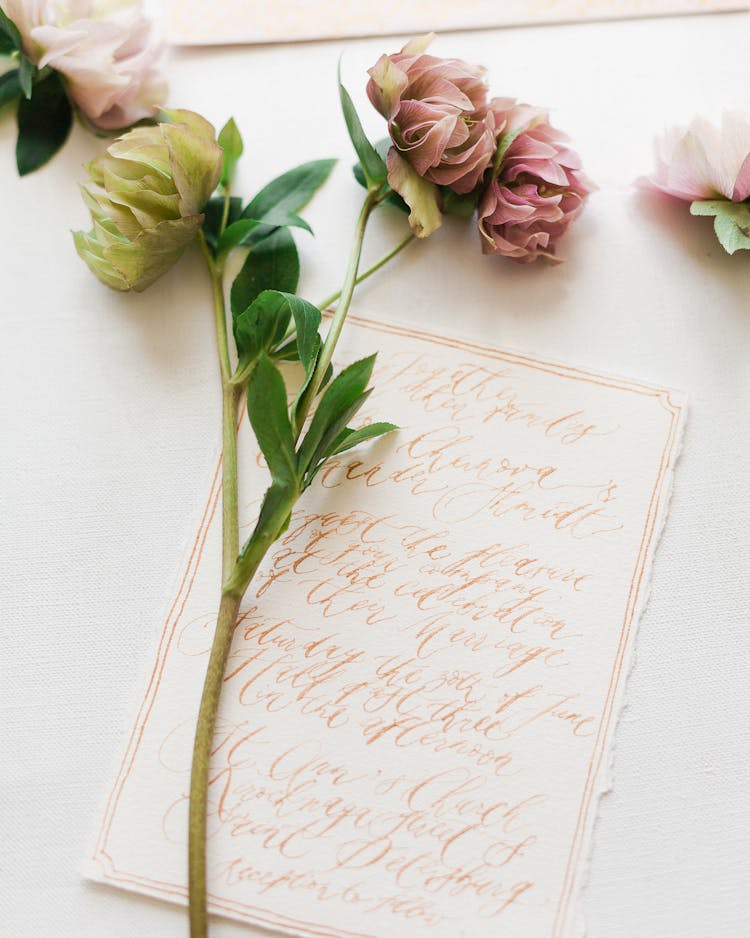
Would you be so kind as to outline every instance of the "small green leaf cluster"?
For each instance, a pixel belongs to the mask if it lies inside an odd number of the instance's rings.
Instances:
[[[16,147],[16,159],[18,171],[21,176],[29,174],[44,165],[64,144],[72,126],[73,110],[60,76],[57,72],[48,68],[39,70],[23,51],[22,39],[17,27],[0,8],[0,55],[10,55],[18,65],[0,76],[0,106],[17,102],[17,119],[18,133]]]

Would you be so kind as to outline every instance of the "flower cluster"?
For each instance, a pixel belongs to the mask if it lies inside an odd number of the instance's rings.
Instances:
[[[579,157],[566,145],[567,137],[550,125],[547,112],[506,98],[489,98],[483,69],[456,59],[445,59],[426,54],[432,35],[411,40],[397,55],[383,55],[369,71],[368,95],[375,108],[387,119],[391,145],[387,155],[388,183],[409,204],[412,228],[419,237],[427,236],[441,224],[441,211],[450,211],[453,204],[478,208],[478,223],[483,252],[503,255],[521,263],[540,258],[555,259],[556,243],[579,213],[593,187],[582,171]]]
[[[49,67],[62,75],[69,96],[82,115],[95,127],[106,130],[121,129],[153,115],[156,108],[165,101],[167,88],[157,65],[161,51],[151,40],[151,23],[144,17],[140,0],[1,0],[0,7],[14,24],[20,34],[24,53],[39,70]]]

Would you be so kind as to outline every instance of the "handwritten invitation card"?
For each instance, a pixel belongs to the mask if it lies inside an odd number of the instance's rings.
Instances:
[[[682,394],[407,327],[351,317],[340,353],[342,363],[379,350],[368,414],[397,422],[401,430],[329,464],[305,496],[246,597],[228,665],[212,761],[208,830],[210,908],[216,913],[295,935],[337,938],[561,938],[579,934],[578,905],[599,797],[608,784],[611,749],[655,548],[666,513],[684,411]],[[93,879],[175,902],[186,902],[187,795],[194,724],[216,612],[220,554],[217,472],[156,645],[152,667],[85,871]],[[268,478],[248,427],[241,459],[247,532]]]
[[[278,42],[353,36],[388,35],[557,22],[748,9],[748,0],[465,0],[461,4],[440,0],[412,0],[406,4],[398,0],[353,0],[343,3],[332,0],[274,0],[274,4],[248,3],[244,0],[171,0],[168,10],[167,27],[169,42],[190,45]]]

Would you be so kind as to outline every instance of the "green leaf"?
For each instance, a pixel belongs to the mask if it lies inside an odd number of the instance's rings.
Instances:
[[[285,337],[291,317],[291,310],[286,293],[270,290],[266,290],[259,294],[252,302],[234,321],[234,334],[238,352],[242,359],[253,360],[263,353],[269,354]]]
[[[317,190],[326,180],[330,174],[336,161],[331,159],[322,159],[303,164],[285,173],[271,181],[252,198],[243,211],[241,217],[272,225],[277,223],[272,219],[288,218],[300,211],[310,200]]]
[[[333,445],[326,453],[326,458],[346,452],[363,443],[390,433],[400,429],[397,425],[387,422],[375,422],[357,430],[347,428],[338,436]]]
[[[3,52],[22,51],[22,41],[20,33],[17,27],[0,7],[0,36],[2,40],[0,44],[0,48]]]
[[[22,54],[20,57],[18,72],[19,83],[24,96],[27,100],[31,98],[34,79],[37,71],[36,66],[29,58]]]
[[[284,380],[276,365],[265,354],[261,354],[248,386],[247,397],[248,415],[259,446],[269,468],[273,484],[284,485],[291,483],[296,484],[297,476],[293,434],[287,410],[287,395]]]
[[[255,528],[243,547],[230,582],[236,577],[239,583],[245,583],[254,571],[254,555],[262,556],[267,548],[287,527],[293,505],[299,493],[293,437],[287,410],[285,385],[282,376],[271,360],[264,353],[259,359],[248,386],[247,403],[249,418],[272,477],[271,485],[266,491]]]
[[[365,391],[351,402],[336,418],[332,420],[324,432],[308,461],[303,478],[303,488],[307,488],[313,480],[318,471],[325,462],[327,453],[345,429],[348,422],[359,411],[370,395],[372,388]]]
[[[338,76],[339,91],[342,110],[349,136],[360,162],[368,188],[377,189],[387,180],[387,168],[383,159],[366,136],[354,105],[347,91],[341,81],[339,61]]]
[[[396,425],[385,422],[381,422],[368,425],[358,430],[346,427],[330,443],[328,432],[325,436],[311,462],[311,471],[307,472],[303,482],[304,488],[308,488],[320,470],[332,456],[348,451],[362,443],[382,436],[398,429]],[[363,398],[370,396],[366,393]]]
[[[221,130],[218,136],[217,141],[223,152],[222,172],[219,184],[225,187],[230,186],[233,179],[237,163],[243,152],[243,143],[241,135],[233,118],[230,118]]]
[[[235,247],[250,245],[270,235],[275,227],[296,227],[312,233],[310,225],[303,219],[294,213],[273,210],[266,215],[263,221],[256,219],[242,218],[234,222],[225,229],[218,242],[217,253],[223,253]],[[258,228],[264,229],[261,233]]]
[[[382,204],[390,204],[407,214],[410,212],[409,207],[400,195],[392,190],[389,195],[384,199]],[[385,138],[375,142],[374,147],[383,160],[386,160],[388,151],[392,145],[390,138]],[[353,173],[356,180],[362,187],[367,188],[367,183],[361,163],[356,163],[353,167]]]
[[[36,84],[34,94],[32,99],[21,98],[18,110],[18,136],[16,148],[16,158],[19,174],[23,176],[41,167],[61,148],[68,136],[72,123],[72,109],[59,75],[56,71],[51,71],[48,76]]]
[[[3,74],[0,78],[0,107],[5,104],[20,97],[22,91],[19,78],[19,69],[14,69]]]
[[[216,252],[223,215],[225,199],[222,194],[211,198],[204,207],[204,219],[202,230],[205,239],[212,251]],[[242,208],[242,200],[238,197],[231,197],[227,221],[227,225],[234,223],[240,216]]]
[[[374,355],[352,364],[343,370],[329,385],[320,399],[307,432],[299,449],[298,464],[301,476],[309,469],[322,441],[331,427],[335,427],[343,415],[347,421],[352,414],[351,408],[355,404],[357,410],[363,401],[362,399],[373,370],[375,359]],[[331,442],[343,428],[343,423],[336,431]]]
[[[274,290],[290,293],[296,292],[299,276],[299,259],[292,235],[287,228],[278,228],[270,235],[251,248],[243,265],[232,285],[230,293],[230,300],[233,322],[264,290]]]
[[[730,255],[734,254],[737,250],[750,249],[750,204],[746,202],[737,203],[726,200],[709,200],[707,201],[695,201],[691,204],[690,213],[697,216],[715,216],[714,227],[718,239],[724,248]]]

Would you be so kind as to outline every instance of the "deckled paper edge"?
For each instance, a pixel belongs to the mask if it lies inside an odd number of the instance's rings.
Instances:
[[[395,31],[359,30],[342,30],[332,33],[324,31],[295,35],[264,36],[227,35],[223,37],[210,31],[202,35],[186,34],[174,9],[180,4],[181,0],[169,0],[163,13],[162,30],[169,45],[176,47],[197,48],[209,46],[294,44],[327,41],[384,38],[409,34],[427,28],[424,24],[402,27]],[[560,13],[556,16],[510,20],[464,25],[438,23],[434,29],[441,33],[576,25],[591,23],[624,22],[632,20],[641,20],[740,13],[750,9],[750,0],[726,0],[710,8],[689,7],[664,11],[656,9],[629,13],[599,11],[592,14],[580,15]]]
[[[631,635],[623,666],[623,673],[614,707],[613,722],[605,763],[599,774],[599,782],[592,799],[592,810],[587,834],[588,843],[578,876],[578,882],[574,892],[571,917],[571,938],[587,938],[588,928],[585,911],[584,893],[588,885],[597,827],[600,821],[603,797],[614,789],[618,731],[620,721],[629,703],[631,677],[637,658],[637,649],[641,623],[650,602],[654,564],[670,512],[676,470],[681,458],[688,412],[689,397],[686,392],[680,392],[680,413],[670,463],[662,487],[662,500],[660,512],[654,524],[654,540],[644,568],[643,593],[634,614]]]
[[[642,617],[649,604],[654,563],[669,514],[675,474],[682,450],[689,398],[687,392],[643,379],[630,377],[577,362],[573,363],[510,345],[489,342],[477,335],[462,335],[427,324],[394,318],[383,320],[350,312],[348,319],[363,326],[403,329],[417,333],[414,337],[431,336],[457,342],[466,346],[467,352],[478,354],[495,351],[568,370],[579,371],[676,395],[679,399],[679,415],[671,455],[660,490],[660,508],[653,527],[653,542],[643,568],[643,591],[632,618],[632,632],[624,655],[623,672],[613,706],[613,726],[608,735],[604,767],[597,772],[599,780],[591,800],[593,808],[587,821],[584,836],[585,852],[574,882],[567,938],[586,938],[587,932],[583,894],[588,883],[596,827],[600,816],[602,797],[613,789],[618,727],[627,703],[629,681],[636,658],[637,641]],[[103,823],[109,812],[108,805],[119,784],[121,767],[129,752],[144,700],[148,695],[151,671],[158,660],[166,623],[181,592],[193,547],[192,534],[199,535],[205,518],[210,525],[210,507],[221,462],[221,446],[216,443],[207,473],[206,498],[196,497],[196,506],[189,525],[184,529],[176,571],[156,618],[149,655],[145,660],[141,679],[133,684],[143,692],[135,698],[117,745],[113,747],[112,766],[105,778],[114,780],[105,786],[92,826],[94,830],[88,841],[88,848],[79,868],[83,878],[99,885],[178,906],[187,907],[187,897],[183,893],[168,895],[144,886],[137,888],[112,878],[108,875],[98,849]],[[263,924],[219,907],[209,900],[209,911],[213,915],[263,931],[305,938],[308,933],[296,930],[292,925]],[[325,310],[322,317],[329,320],[331,311]]]

